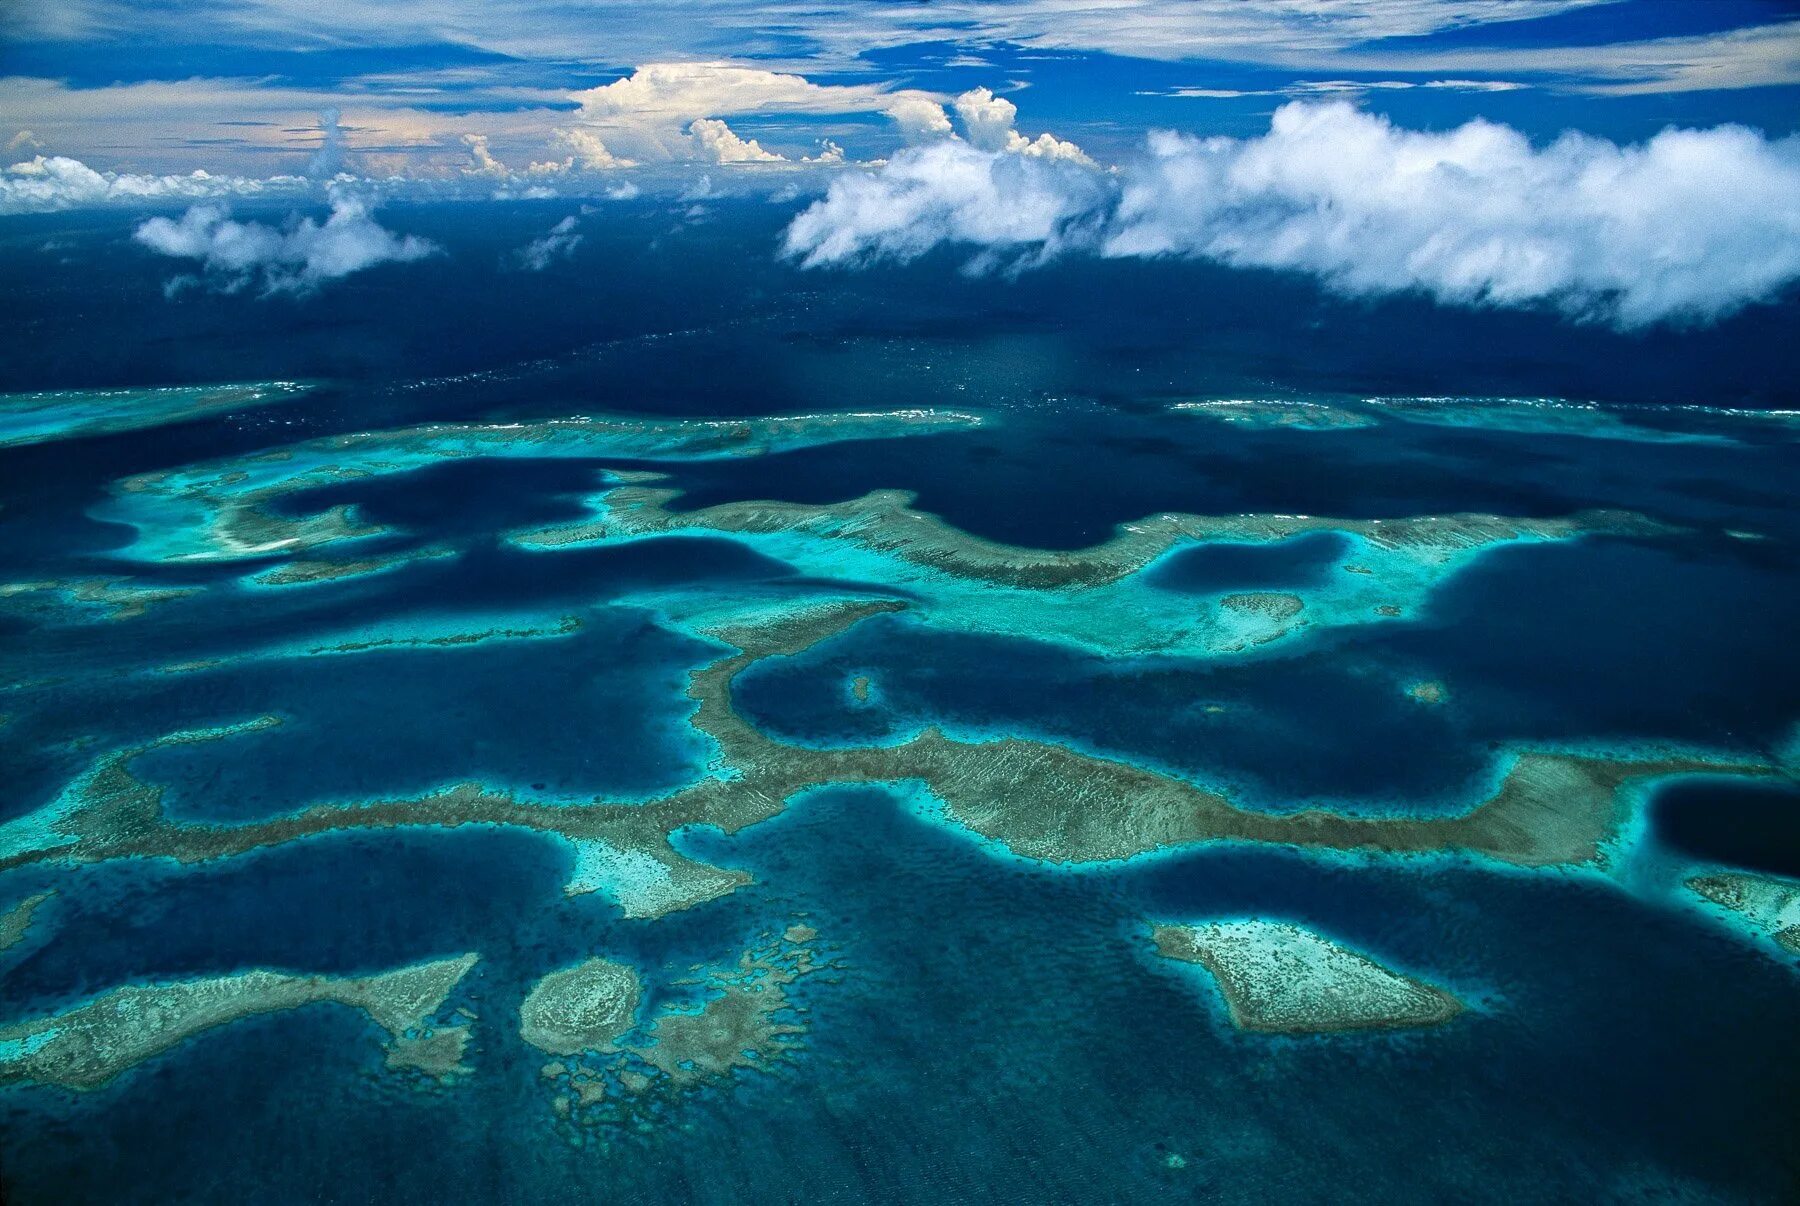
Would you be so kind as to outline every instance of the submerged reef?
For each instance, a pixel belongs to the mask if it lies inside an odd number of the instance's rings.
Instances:
[[[103,756],[44,807],[0,825],[0,870],[47,861],[78,863],[147,855],[192,862],[222,858],[328,831],[485,823],[519,827],[567,838],[577,854],[569,890],[606,892],[628,917],[653,918],[719,897],[750,880],[745,872],[706,865],[677,852],[670,839],[683,828],[705,824],[729,833],[777,814],[801,790],[836,783],[920,783],[930,791],[945,821],[1031,859],[1060,864],[1109,862],[1173,846],[1225,840],[1392,854],[1461,851],[1524,867],[1599,862],[1633,806],[1621,787],[1634,781],[1693,773],[1770,774],[1767,766],[1688,756],[1637,761],[1529,751],[1512,755],[1492,795],[1460,815],[1360,817],[1314,809],[1279,815],[1239,807],[1224,795],[1173,776],[1032,739],[962,740],[931,727],[893,746],[813,748],[777,742],[747,722],[732,706],[731,681],[760,659],[798,653],[872,615],[902,610],[901,602],[858,600],[792,605],[704,629],[732,651],[691,673],[686,693],[696,706],[689,723],[718,747],[713,774],[667,796],[644,803],[539,804],[481,784],[463,784],[416,798],[319,804],[290,815],[235,825],[181,822],[163,813],[160,789],[131,774],[131,759],[157,745],[225,738],[233,731],[278,723],[267,717],[229,728],[184,732]]]
[[[1760,874],[1729,872],[1688,878],[1685,885],[1693,892],[1732,915],[1742,925],[1790,952],[1800,955],[1800,882]]]
[[[520,1035],[528,1044],[553,1055],[574,1055],[585,1051],[612,1052],[618,1039],[635,1025],[642,985],[631,967],[596,957],[572,967],[550,973],[533,984],[520,1009]]]
[[[140,617],[153,605],[192,595],[198,588],[138,586],[121,579],[79,578],[75,579],[0,583],[0,606],[56,618],[73,607],[95,607],[104,609],[106,620],[124,620]]]
[[[1618,405],[1553,398],[1427,397],[1371,397],[1362,399],[1362,405],[1382,417],[1427,425],[1491,430],[1522,434],[1558,435],[1652,443],[1730,443],[1740,434],[1779,436],[1800,433],[1795,413],[1775,410],[1721,408],[1693,405]]]
[[[1742,437],[1780,439],[1800,432],[1799,416],[1790,411],[1686,405],[1615,404],[1548,397],[1419,396],[1372,396],[1326,400],[1269,398],[1209,399],[1175,402],[1167,408],[1174,413],[1204,417],[1242,428],[1294,431],[1339,431],[1371,427],[1389,421],[1520,434],[1563,436],[1651,443],[1734,443]]]
[[[535,985],[521,1010],[521,1033],[536,1047],[563,1058],[546,1063],[539,1073],[553,1093],[552,1106],[556,1118],[576,1128],[641,1123],[654,1104],[706,1086],[729,1082],[745,1071],[767,1071],[791,1057],[807,1027],[790,993],[793,983],[825,966],[814,948],[817,932],[797,923],[778,936],[766,935],[734,960],[693,966],[690,976],[670,986],[697,994],[692,1000],[667,999],[640,1022],[637,1016],[641,981],[635,969],[600,958],[547,976]]]
[[[123,555],[151,561],[224,560],[298,553],[383,532],[342,505],[302,515],[281,514],[274,505],[284,498],[317,487],[418,469],[437,462],[477,457],[692,460],[750,456],[850,439],[888,438],[978,427],[984,418],[972,413],[923,409],[896,411],[816,414],[721,420],[594,416],[513,423],[445,424],[335,436],[227,460],[141,475],[118,482],[100,517],[136,527],[137,539]],[[307,570],[294,581],[312,580]],[[265,584],[282,582],[265,574]]]
[[[913,494],[895,490],[875,491],[848,502],[824,506],[763,500],[724,503],[689,511],[674,510],[678,489],[630,484],[614,488],[595,498],[603,513],[588,524],[557,525],[514,536],[521,546],[545,548],[618,536],[640,536],[688,530],[705,530],[739,535],[808,534],[879,553],[947,575],[995,586],[1039,590],[1102,586],[1127,578],[1182,542],[1224,539],[1239,542],[1267,542],[1315,531],[1343,532],[1379,549],[1440,557],[1509,541],[1567,539],[1586,534],[1657,535],[1671,529],[1642,515],[1618,511],[1588,511],[1562,518],[1527,519],[1481,514],[1439,515],[1369,520],[1272,514],[1225,516],[1164,513],[1121,525],[1106,542],[1079,550],[1049,550],[1004,544],[961,531],[937,515],[912,509]]]
[[[1406,690],[1407,696],[1422,704],[1435,705],[1442,703],[1448,693],[1443,683],[1435,680],[1423,680],[1410,684]]]
[[[1307,622],[1304,616],[1304,601],[1300,596],[1286,593],[1239,593],[1224,596],[1218,603],[1224,622],[1223,626],[1230,635],[1215,640],[1214,647],[1227,652],[1275,641]]]
[[[1197,415],[1247,428],[1317,431],[1363,428],[1375,425],[1378,421],[1375,417],[1346,407],[1315,401],[1269,399],[1209,399],[1174,403],[1168,408],[1177,413]]]
[[[305,976],[260,969],[228,976],[116,988],[89,1002],[45,1018],[0,1026],[0,1083],[22,1080],[82,1090],[98,1089],[122,1073],[204,1031],[239,1019],[331,1001],[360,1010],[389,1034],[389,1068],[413,1067],[444,1076],[466,1070],[458,1064],[468,1031],[462,1027],[433,1028],[430,1021],[478,958],[470,955],[426,962],[364,977]],[[445,1062],[440,1034],[451,1034],[455,1058]]]
[[[0,448],[141,429],[222,412],[294,400],[312,387],[304,384],[278,381],[252,384],[99,390],[77,390],[0,394]]]
[[[769,501],[730,502],[686,511],[676,509],[679,490],[648,485],[620,485],[587,499],[595,518],[515,533],[513,544],[542,551],[575,545],[620,544],[644,538],[699,531],[728,535],[807,576],[882,583],[911,597],[919,614],[936,626],[957,630],[1028,636],[1112,654],[1233,655],[1301,632],[1405,616],[1430,589],[1484,550],[1508,543],[1569,539],[1596,534],[1655,536],[1673,530],[1639,514],[1603,510],[1544,520],[1473,514],[1361,520],[1284,515],[1205,516],[1169,512],[1121,525],[1108,541],[1080,550],[1047,550],[1003,544],[963,532],[936,515],[913,509],[911,493],[880,490],[851,501],[823,506]],[[1267,544],[1314,532],[1337,532],[1348,538],[1355,559],[1301,593],[1274,595],[1219,594],[1213,607],[1202,596],[1160,589],[1145,570],[1161,559],[1203,542]],[[1121,613],[1135,617],[1131,625],[1117,623]]]
[[[1191,925],[1156,925],[1151,932],[1158,955],[1201,966],[1217,981],[1233,1024],[1240,1029],[1269,1033],[1296,1034],[1419,1027],[1444,1023],[1463,1011],[1464,1003],[1442,989],[1392,971],[1366,955],[1295,924],[1251,919]]]
[[[37,910],[56,894],[53,890],[48,890],[25,898],[0,914],[0,953],[8,950],[22,942],[29,932]]]

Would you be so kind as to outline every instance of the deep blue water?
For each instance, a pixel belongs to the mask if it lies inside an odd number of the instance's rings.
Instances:
[[[1767,783],[1737,783],[1704,781],[1670,784],[1657,793],[1653,815],[1654,830],[1659,840],[1673,849],[1701,860],[1800,878],[1800,792],[1791,781]]]
[[[1218,543],[1186,547],[1157,563],[1146,573],[1145,580],[1159,588],[1193,594],[1290,588],[1323,584],[1352,546],[1347,538],[1338,533],[1321,532],[1292,537],[1265,545]]]
[[[1515,396],[1759,408],[1800,408],[1785,349],[1800,317],[1791,299],[1702,330],[1625,335],[1540,314],[1441,310],[1416,299],[1345,303],[1294,279],[1168,263],[1067,263],[1013,280],[966,279],[943,259],[865,273],[805,274],[768,254],[786,210],[719,203],[698,223],[650,202],[609,209],[576,260],[539,275],[500,270],[505,254],[564,215],[553,203],[384,210],[384,222],[444,243],[446,256],[351,277],[312,299],[160,295],[166,265],[133,246],[116,215],[13,218],[0,225],[0,390],[293,379],[319,383],[292,404],[0,451],[0,584],[94,577],[195,592],[122,620],[29,593],[0,598],[0,822],[42,807],[102,755],[177,731],[279,717],[278,727],[153,750],[132,763],[174,816],[222,825],[478,780],[565,805],[666,795],[705,773],[713,748],[689,726],[688,675],[722,651],[671,608],[866,595],[916,604],[742,675],[733,703],[766,733],[807,744],[893,741],[925,725],[1062,742],[1216,785],[1252,807],[1439,813],[1466,809],[1509,749],[1697,750],[1787,768],[1768,782],[1678,781],[1653,793],[1646,846],[1681,865],[1800,876],[1793,752],[1800,715],[1800,446],[1793,427],[1645,411],[1644,422],[1729,436],[1679,444],[1394,422],[1333,431],[1255,430],[1166,409],[1200,397]],[[53,887],[23,943],[0,954],[0,1025],[69,1007],[119,984],[268,968],[351,975],[472,950],[482,961],[451,998],[477,1013],[471,1078],[427,1093],[383,1073],[377,1031],[354,1012],[325,1005],[221,1026],[89,1093],[0,1086],[0,1194],[7,1202],[260,1201],[1791,1201],[1800,1195],[1800,966],[1734,931],[1653,874],[1506,870],[1452,858],[1384,862],[1260,848],[1194,848],[1099,871],[1033,868],[911,814],[882,788],[814,791],[741,833],[682,832],[678,849],[756,879],[727,897],[653,921],[626,921],[604,895],[565,896],[574,853],[555,838],[486,826],[329,834],[210,864],[144,859],[0,872],[0,906]],[[930,580],[838,580],[714,534],[526,553],[506,534],[586,516],[582,502],[617,468],[664,472],[682,507],[764,498],[823,505],[895,488],[967,533],[1047,548],[1074,549],[1160,511],[1392,518],[1459,511],[1555,517],[1594,507],[1640,511],[1669,532],[1488,548],[1396,619],[1307,632],[1236,658],[1105,657],[1034,634],[959,633],[929,623]],[[441,553],[368,576],[282,589],[247,584],[282,553],[224,563],[134,561],[130,529],[94,516],[119,480],[336,434],[451,420],[515,421],[598,412],[714,417],[924,406],[984,410],[982,428],[706,462],[473,458],[329,484],[278,500],[285,516],[345,505],[393,530],[356,553]],[[843,968],[799,983],[806,1047],[791,1064],[673,1101],[646,1131],[614,1127],[573,1145],[557,1126],[516,1011],[533,979],[596,953],[633,962],[657,1002],[688,992],[675,982],[804,917]],[[1150,954],[1148,924],[1247,915],[1305,923],[1458,993],[1474,1008],[1435,1030],[1283,1040],[1234,1032],[1205,973]],[[1245,590],[1312,590],[1337,577],[1355,544],[1329,531],[1262,545],[1204,544],[1169,555],[1147,577],[1168,602]],[[321,645],[559,625],[567,634],[311,655]],[[1444,684],[1436,705],[1406,694],[1422,680]]]

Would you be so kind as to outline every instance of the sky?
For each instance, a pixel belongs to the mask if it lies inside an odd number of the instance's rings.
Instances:
[[[1775,0],[966,0],[867,2],[715,0],[15,0],[0,8],[0,215],[97,206],[192,209],[139,233],[146,248],[197,262],[205,280],[291,292],[430,249],[380,225],[373,210],[394,197],[614,201],[644,194],[700,197],[742,192],[813,200],[789,230],[781,252],[814,267],[853,267],[962,246],[965,270],[1017,272],[1061,255],[1180,256],[1309,272],[1345,293],[1421,290],[1451,304],[1542,304],[1624,325],[1713,319],[1781,292],[1800,270],[1800,4]],[[233,218],[232,206],[293,201],[311,216],[263,225]],[[575,245],[573,228],[545,231],[549,257]]]

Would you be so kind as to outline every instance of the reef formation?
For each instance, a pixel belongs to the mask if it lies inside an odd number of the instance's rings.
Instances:
[[[1151,936],[1159,956],[1203,967],[1217,982],[1233,1024],[1243,1030],[1281,1034],[1307,1034],[1374,1029],[1397,1029],[1441,1025],[1466,1008],[1458,998],[1438,987],[1393,971],[1366,955],[1304,927],[1290,923],[1251,919],[1188,925],[1156,925]]]
[[[417,1069],[444,1078],[469,1070],[459,1063],[467,1037],[466,1027],[431,1023],[448,996],[478,960],[473,953],[360,977],[305,976],[260,969],[233,975],[156,984],[126,985],[49,1017],[0,1026],[0,1083],[23,1080],[81,1090],[98,1089],[128,1070],[205,1031],[245,1018],[329,1001],[359,1010],[388,1034],[388,1067]]]
[[[747,874],[689,859],[670,844],[679,830],[705,824],[729,833],[782,812],[790,798],[808,788],[841,783],[923,783],[953,827],[991,839],[1015,854],[1053,864],[1105,863],[1175,846],[1224,841],[1282,844],[1312,849],[1397,854],[1459,851],[1522,867],[1595,863],[1632,812],[1625,784],[1684,774],[1769,774],[1767,766],[1688,756],[1636,761],[1527,750],[1512,756],[1493,794],[1462,813],[1443,816],[1356,817],[1317,809],[1278,814],[1241,808],[1224,795],[1175,776],[1029,738],[957,739],[932,726],[894,745],[819,748],[778,742],[744,720],[732,706],[731,683],[759,660],[800,652],[872,615],[903,610],[894,600],[841,600],[786,607],[706,629],[708,635],[733,650],[690,674],[691,724],[717,747],[714,773],[666,797],[640,803],[550,804],[479,784],[463,784],[417,798],[319,804],[288,815],[230,826],[172,820],[161,808],[161,789],[132,775],[131,759],[159,745],[213,740],[280,722],[270,716],[229,728],[179,733],[104,756],[48,805],[0,826],[0,870],[47,861],[82,863],[129,857],[167,857],[192,864],[338,830],[495,823],[557,835],[572,842],[577,856],[569,890],[609,893],[627,917],[652,918],[722,896],[748,881]]]
[[[218,413],[292,401],[312,388],[304,383],[274,381],[250,384],[97,390],[77,390],[0,394],[0,448],[143,429]]]
[[[1722,872],[1689,878],[1685,885],[1700,897],[1723,910],[1753,932],[1767,938],[1786,951],[1800,955],[1800,883],[1778,877],[1744,872]]]
[[[725,420],[676,419],[599,415],[509,423],[434,424],[412,428],[340,435],[225,460],[136,476],[118,483],[99,517],[133,526],[139,535],[125,555],[146,561],[228,560],[300,554],[319,547],[381,534],[385,529],[361,520],[349,506],[335,505],[313,512],[283,513],[276,504],[310,489],[409,471],[444,461],[479,458],[706,460],[752,456],[850,439],[873,439],[972,428],[984,422],[976,413],[924,410],[831,413]],[[290,581],[315,581],[321,571],[290,571]],[[636,472],[624,470],[614,480],[631,481]],[[265,578],[265,584],[281,584],[283,577]]]
[[[640,1125],[656,1105],[704,1087],[728,1083],[748,1071],[767,1072],[791,1057],[807,1027],[792,995],[795,983],[827,966],[816,951],[817,931],[797,922],[778,935],[765,935],[734,960],[693,966],[690,975],[670,987],[698,993],[696,999],[669,998],[640,1018],[641,976],[629,966],[599,957],[545,976],[532,987],[521,1010],[521,1035],[536,1048],[558,1057],[540,1068],[556,1120],[577,1128],[629,1123]]]

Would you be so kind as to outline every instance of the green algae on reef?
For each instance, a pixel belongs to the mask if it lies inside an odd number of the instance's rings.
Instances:
[[[1774,876],[1741,872],[1729,872],[1693,877],[1685,881],[1690,890],[1733,916],[1739,924],[1756,934],[1769,939],[1788,952],[1800,955],[1800,883]]]
[[[1292,923],[1250,919],[1189,925],[1156,925],[1151,937],[1160,956],[1202,966],[1217,981],[1233,1024],[1240,1029],[1270,1033],[1301,1034],[1430,1026],[1448,1021],[1466,1008],[1455,996],[1433,985],[1396,973],[1364,954]]]
[[[304,384],[281,381],[251,384],[96,390],[77,390],[0,394],[0,447],[48,442],[63,439],[115,433],[188,420],[219,412],[263,406],[294,399],[312,388]]]
[[[0,1026],[0,1083],[22,1080],[82,1090],[98,1089],[124,1072],[202,1032],[247,1017],[330,1001],[360,1010],[389,1034],[391,1045],[413,1042],[478,958],[469,954],[460,957],[426,962],[364,977],[305,976],[259,969],[228,976],[116,988],[87,1003],[44,1018]],[[395,1062],[390,1055],[389,1066],[418,1065],[417,1060]]]

